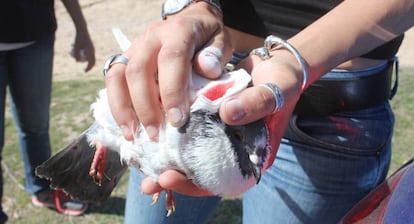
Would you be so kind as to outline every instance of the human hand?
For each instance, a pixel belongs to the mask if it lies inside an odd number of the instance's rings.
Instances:
[[[182,194],[196,196],[209,196],[213,194],[201,188],[196,185],[183,174],[175,170],[167,170],[160,175],[157,182],[155,182],[149,177],[144,179],[141,184],[141,189],[143,193],[150,195],[154,194],[161,191],[165,189],[169,189]]]
[[[284,50],[278,50],[270,52],[270,58],[265,60],[255,55],[251,55],[240,63],[239,66],[244,68],[251,74],[252,78],[253,86],[244,90],[244,91],[237,95],[228,99],[222,103],[219,110],[221,119],[226,123],[230,125],[240,125],[249,123],[264,117],[270,134],[271,155],[268,160],[265,169],[271,166],[276,155],[280,142],[296,104],[304,87],[304,79],[303,70],[300,63],[299,64],[296,57],[289,52]],[[263,85],[270,83],[276,85],[281,92],[283,100],[282,105],[277,105],[277,100],[274,93]]]
[[[190,102],[188,90],[190,73],[194,65],[196,72],[209,78],[216,78],[220,76],[224,65],[231,55],[231,51],[221,18],[216,9],[204,2],[200,1],[189,6],[179,13],[168,17],[166,20],[151,23],[145,32],[136,37],[131,46],[123,55],[129,60],[127,65],[120,63],[112,65],[105,78],[108,92],[108,99],[114,118],[123,131],[125,139],[132,140],[138,126],[138,120],[145,128],[147,133],[152,140],[157,140],[159,126],[167,119],[173,126],[180,127],[188,120]]]
[[[271,150],[270,155],[265,164],[265,170],[272,165],[281,139],[297,100],[298,100],[301,90],[302,71],[295,59],[289,52],[275,52],[271,59],[264,61],[256,56],[251,56],[240,64],[252,74],[253,82],[253,87],[246,89],[238,95],[232,97],[224,102],[220,109],[221,117],[227,124],[241,125],[249,123],[259,119],[265,118],[270,135]],[[159,178],[157,183],[153,182],[150,178],[145,179],[142,184],[143,193],[152,194],[163,189],[170,189],[183,194],[195,196],[202,196],[211,195],[210,193],[196,186],[181,173],[173,170],[170,170],[163,173]],[[264,83],[274,83],[281,89],[286,102],[275,113],[275,98],[272,92],[268,88],[263,86]]]
[[[89,34],[84,32],[77,32],[76,35],[75,40],[70,53],[72,57],[74,57],[77,62],[87,62],[87,65],[85,69],[85,72],[87,72],[92,69],[92,68],[95,64],[95,50],[91,39],[90,38]]]

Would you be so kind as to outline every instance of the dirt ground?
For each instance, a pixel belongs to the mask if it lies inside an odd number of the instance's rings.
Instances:
[[[164,0],[80,0],[84,15],[87,21],[89,31],[95,47],[96,59],[96,65],[92,70],[87,73],[84,72],[85,64],[81,63],[77,63],[69,55],[70,49],[75,37],[75,31],[73,23],[71,19],[63,5],[60,1],[56,1],[56,15],[58,22],[58,29],[56,35],[55,51],[54,74],[54,80],[83,79],[103,79],[102,74],[102,68],[106,59],[111,55],[121,51],[114,38],[111,29],[115,27],[121,28],[124,33],[128,36],[130,40],[133,40],[134,36],[144,30],[148,22],[154,20],[160,20],[160,6]]]
[[[160,20],[160,6],[164,0],[82,0],[80,3],[87,21],[90,34],[94,43],[96,51],[96,65],[89,73],[85,74],[84,70],[85,64],[75,62],[69,55],[74,38],[75,33],[73,24],[68,14],[60,1],[56,1],[56,13],[58,21],[58,30],[56,35],[54,77],[54,81],[76,79],[83,80],[94,79],[103,79],[101,73],[102,67],[106,59],[112,54],[121,52],[110,30],[114,27],[119,27],[132,40],[136,34],[142,32],[145,28],[147,23],[154,20]],[[406,33],[406,37],[398,54],[400,60],[401,66],[414,67],[414,27]]]

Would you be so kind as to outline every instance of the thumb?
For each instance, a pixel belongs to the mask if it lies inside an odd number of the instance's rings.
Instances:
[[[227,124],[232,125],[241,125],[249,123],[257,120],[272,114],[273,110],[275,106],[275,101],[274,97],[271,92],[264,87],[259,85],[247,88],[240,93],[235,96],[225,100],[221,105],[219,111],[221,119]]]
[[[195,55],[194,62],[194,66],[195,72],[207,78],[214,79],[218,78],[222,75],[225,64],[230,60],[231,56],[231,47],[229,40],[225,36],[227,35],[217,35],[210,43],[206,45]]]

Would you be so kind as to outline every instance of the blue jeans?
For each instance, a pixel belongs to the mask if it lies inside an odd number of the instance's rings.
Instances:
[[[337,113],[331,116],[316,118],[292,116],[287,129],[293,137],[283,138],[273,165],[264,174],[259,184],[243,194],[243,223],[249,224],[254,223],[268,224],[289,223],[337,223],[346,212],[372,189],[385,179],[390,164],[391,148],[391,141],[394,123],[394,117],[388,101],[381,105],[360,111]],[[141,194],[140,185],[143,175],[133,168],[130,176],[125,215],[125,223],[206,223],[220,199],[219,197],[191,197],[176,194],[177,204],[177,211],[170,217],[165,217],[165,201],[162,196],[156,205],[151,206],[151,196]],[[326,75],[336,75],[351,76],[373,74],[386,67],[384,65],[360,72],[333,71]]]
[[[9,87],[10,99],[10,105],[18,132],[19,143],[25,170],[25,180],[27,192],[31,194],[47,189],[49,184],[45,179],[40,179],[34,175],[35,168],[50,157],[51,153],[51,148],[49,138],[49,110],[51,99],[51,90],[54,44],[55,36],[53,34],[26,47],[14,50],[6,51],[0,51],[0,147],[2,150],[4,143],[4,116],[6,92],[6,87]],[[2,191],[2,179],[0,185]]]

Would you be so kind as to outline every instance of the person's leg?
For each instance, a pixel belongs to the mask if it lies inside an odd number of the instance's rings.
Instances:
[[[385,150],[382,155],[367,157],[331,155],[324,152],[309,152],[311,149],[286,143],[279,150],[278,156],[273,165],[264,175],[259,184],[243,195],[243,223],[252,223],[259,220],[262,224],[270,223],[335,223],[358,201],[385,178],[390,154],[390,150]]]
[[[23,48],[12,51],[8,54],[9,74],[10,104],[14,119],[17,127],[21,152],[25,170],[26,191],[32,195],[32,203],[37,206],[54,208],[60,213],[70,215],[79,215],[84,213],[87,208],[87,203],[72,199],[59,190],[50,190],[48,180],[35,176],[35,170],[38,165],[50,158],[51,154],[51,148],[49,136],[49,113],[51,98],[52,75],[54,43],[54,33],[48,37],[37,41],[33,44]]]
[[[166,214],[166,206],[165,193],[163,192],[160,197],[158,202],[152,205],[152,196],[143,194],[141,191],[141,182],[145,176],[141,172],[134,168],[132,168],[130,174],[128,192],[126,199],[125,218],[125,224],[138,224],[140,223],[145,224],[149,223],[160,224],[164,223],[175,224],[173,223],[182,224],[192,224],[196,223],[198,224],[207,223],[208,219],[222,198],[219,197],[192,197],[174,193],[174,198],[176,202],[176,211],[171,215],[167,217]]]
[[[337,223],[348,210],[371,190],[384,180],[389,168],[391,153],[391,141],[394,123],[394,116],[388,101],[381,105],[363,110],[337,113],[323,117],[308,117],[292,116],[273,165],[263,176],[261,182],[243,196],[243,223],[252,223],[258,220],[263,223]],[[351,72],[342,70],[332,71],[326,76],[349,78],[374,74],[386,68],[387,63],[367,69]]]
[[[295,140],[283,139],[273,166],[264,174],[260,183],[243,196],[243,223],[250,223],[258,217],[264,219],[259,223],[337,223],[348,210],[371,190],[385,179],[390,164],[391,150],[391,142],[394,120],[393,114],[388,103],[384,103],[384,105],[361,111],[337,114],[333,116],[317,118],[304,118],[292,117],[288,129]],[[256,206],[261,204],[266,206]]]
[[[6,58],[6,52],[4,52],[0,51],[0,163],[2,159],[2,152],[4,144],[4,128],[5,122],[4,124],[5,115],[4,110],[5,112],[5,99],[6,95],[7,79],[8,70]],[[6,214],[3,211],[1,203],[0,204],[0,223],[4,223],[8,219]],[[3,180],[1,166],[0,167],[0,201],[2,201],[3,189]]]
[[[394,123],[394,116],[387,101],[381,105],[363,110],[335,113],[329,116],[321,117],[292,116],[275,161],[273,165],[264,175],[260,184],[244,195],[244,222],[249,223],[257,217],[265,217],[261,223],[337,223],[348,210],[371,190],[384,180],[389,167],[391,154],[391,141]],[[321,78],[356,78],[376,74],[388,67],[388,62],[366,69],[350,71],[340,70],[334,70]],[[256,206],[259,202],[265,205],[260,207]]]
[[[42,39],[31,45],[11,52],[8,57],[10,67],[9,72],[10,104],[18,131],[19,141],[21,151],[25,168],[26,190],[31,194],[47,189],[49,184],[47,180],[36,177],[34,173],[35,168],[50,157],[51,153],[51,148],[49,140],[49,109],[51,98],[51,87],[54,44],[54,34],[49,37]]]

